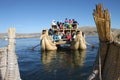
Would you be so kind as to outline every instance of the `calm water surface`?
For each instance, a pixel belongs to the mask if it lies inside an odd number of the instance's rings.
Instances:
[[[34,46],[40,43],[39,38],[21,39],[17,39],[16,42],[16,52],[19,58],[18,59],[20,71],[20,73],[22,80],[87,80],[88,76],[89,76],[91,71],[92,71],[93,64],[97,53],[98,45],[98,37],[96,36],[90,36],[86,38],[86,41],[91,44],[86,47],[88,47],[87,50],[82,51],[80,50],[72,51],[74,50],[65,50],[51,51],[41,52],[40,47],[40,46],[38,47],[33,51],[30,49]],[[0,47],[4,47],[2,46],[7,45],[7,42],[3,40],[0,40],[1,44]],[[94,45],[97,47],[94,49],[92,49],[91,46]]]

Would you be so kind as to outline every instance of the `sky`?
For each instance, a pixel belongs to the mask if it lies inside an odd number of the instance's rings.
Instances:
[[[0,33],[2,33],[7,32],[7,31],[9,27],[13,27],[16,28],[16,32],[19,33],[38,33],[42,31],[44,29],[48,29],[52,26],[51,25],[52,20],[61,21],[63,22],[65,19],[66,18],[70,19],[74,19],[78,21],[79,25],[79,27],[88,26],[94,26],[95,28],[95,24],[92,13],[93,13],[93,9],[95,9],[96,5],[97,4],[101,3],[103,6],[103,7],[108,9],[111,15],[111,24],[112,28],[116,28],[120,29],[120,0],[0,0]]]

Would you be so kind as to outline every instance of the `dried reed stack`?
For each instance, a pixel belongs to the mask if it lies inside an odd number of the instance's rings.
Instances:
[[[1,52],[0,57],[1,55],[0,60],[0,65],[2,65],[2,68],[0,68],[0,80],[21,80],[20,77],[20,75],[18,65],[17,59],[15,51],[15,46],[16,44],[15,39],[16,35],[15,37],[16,32],[15,34],[15,28],[9,28],[8,33],[8,46],[4,48],[0,48],[0,54]]]
[[[100,43],[99,45],[98,56],[96,60],[96,64],[98,64],[100,65],[96,67],[100,67],[95,69],[98,69],[99,76],[96,77],[100,77],[98,78],[100,79],[96,78],[98,80],[120,80],[120,44],[116,42],[113,39],[113,35],[112,37],[111,32],[110,25],[111,27],[110,15],[107,9],[103,10],[102,7],[101,3],[100,5],[99,3],[96,7],[96,11],[95,9],[93,14],[97,29],[99,37]]]

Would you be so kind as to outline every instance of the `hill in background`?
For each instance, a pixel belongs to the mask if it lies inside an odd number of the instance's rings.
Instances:
[[[16,33],[16,38],[39,38],[40,37],[40,33]],[[7,33],[0,33],[0,38],[4,38],[7,37]]]
[[[79,27],[79,29],[85,33],[87,35],[98,35],[96,27],[89,26],[85,26],[83,27]],[[111,30],[114,34],[115,35],[120,34],[120,29],[118,29],[112,28]]]
[[[96,27],[86,26],[82,27],[79,27],[80,30],[84,32],[86,36],[93,35],[97,35],[97,31]],[[40,33],[16,33],[16,38],[39,38],[40,37]],[[112,29],[112,31],[115,35],[120,34],[120,29]],[[7,36],[7,33],[0,33],[0,38],[5,38],[3,37]]]
[[[85,26],[83,27],[79,27],[80,30],[86,34],[84,35],[97,35],[97,31],[96,27],[93,27]]]

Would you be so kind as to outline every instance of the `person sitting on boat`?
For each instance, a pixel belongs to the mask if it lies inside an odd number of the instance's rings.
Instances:
[[[58,35],[59,40],[61,40],[63,35],[62,36],[62,32],[59,32]]]
[[[64,29],[64,23],[60,23],[60,27],[58,28],[63,29]]]
[[[52,36],[53,34],[53,30],[50,28],[48,31],[48,35]]]
[[[52,23],[52,27],[53,29],[57,29],[57,24],[55,20],[53,20]]]
[[[69,19],[69,24],[73,24],[73,20]]]
[[[71,20],[73,21],[72,25],[75,30],[77,27],[77,25],[79,25],[77,21],[73,19]]]
[[[57,26],[60,27],[60,23],[61,22],[57,21]]]
[[[68,33],[67,31],[66,36],[67,41],[71,41],[72,36],[71,35],[69,31]]]
[[[64,23],[68,23],[69,22],[67,18],[66,17]]]
[[[76,32],[74,32],[76,31],[72,32],[72,40],[75,40],[76,36]]]
[[[53,40],[55,41],[59,41],[58,31],[55,31],[54,35],[53,33]]]
[[[67,17],[64,22],[64,27],[67,28],[68,28],[69,24],[69,20],[68,22]]]
[[[62,38],[63,41],[66,40],[66,36],[64,32],[61,33],[62,35],[61,34]]]
[[[70,25],[69,23],[68,28],[71,29],[73,28],[71,23]]]

